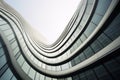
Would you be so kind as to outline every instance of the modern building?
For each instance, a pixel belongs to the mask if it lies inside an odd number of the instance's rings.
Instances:
[[[65,29],[61,35],[53,44],[49,45],[47,45],[40,41],[36,35],[40,37],[39,34],[31,34],[34,32],[34,31],[29,24],[25,21],[23,17],[11,7],[2,0],[0,2],[0,80],[120,80],[120,1],[118,0],[82,0],[71,19]]]

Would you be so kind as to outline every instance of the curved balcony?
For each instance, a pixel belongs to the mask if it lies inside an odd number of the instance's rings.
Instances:
[[[120,75],[120,54],[119,56],[120,49],[119,51],[120,45],[120,20],[120,6],[119,8],[120,3],[119,0],[97,0],[99,1],[93,0],[83,0],[82,4],[80,4],[74,15],[66,28],[65,32],[61,34],[61,35],[57,41],[52,45],[48,45],[48,46],[43,43],[38,44],[38,42],[32,37],[31,33],[27,30],[25,29],[29,28],[31,28],[29,24],[22,18],[23,17],[3,1],[0,1],[0,80],[55,80],[88,80],[86,79],[93,80],[119,80],[120,78],[118,75]]]

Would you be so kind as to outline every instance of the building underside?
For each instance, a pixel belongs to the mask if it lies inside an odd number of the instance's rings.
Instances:
[[[120,80],[120,1],[118,0],[82,0],[68,24],[61,35],[60,36],[53,44],[49,45],[44,44],[36,35],[39,36],[38,34],[34,33],[35,32],[30,25],[26,22],[22,16],[11,7],[2,0],[0,2],[0,80]]]

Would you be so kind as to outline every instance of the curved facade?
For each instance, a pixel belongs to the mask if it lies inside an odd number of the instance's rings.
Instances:
[[[120,1],[118,0],[82,0],[68,24],[63,32],[59,38],[53,44],[49,45],[47,45],[39,41],[39,39],[32,34],[34,31],[29,24],[25,21],[23,17],[7,4],[3,1],[1,0],[0,3],[0,80],[120,80],[120,25]]]

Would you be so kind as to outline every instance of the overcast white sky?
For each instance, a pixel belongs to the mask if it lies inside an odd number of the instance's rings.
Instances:
[[[36,29],[39,30],[42,35],[47,39],[49,43],[52,43],[57,39],[64,29],[72,16],[76,9],[78,5],[81,0],[5,0],[6,2],[17,10],[29,23],[30,24]]]

